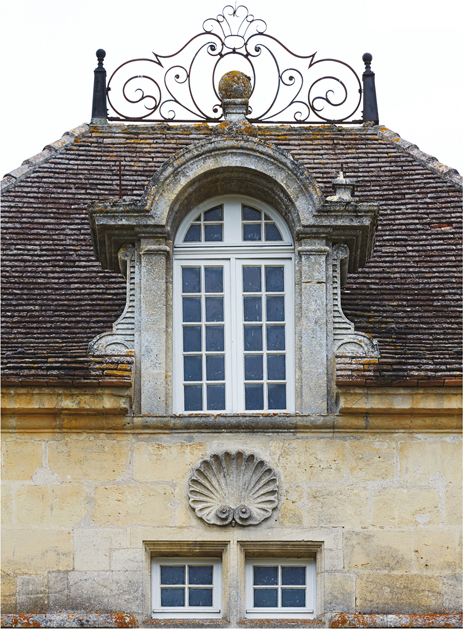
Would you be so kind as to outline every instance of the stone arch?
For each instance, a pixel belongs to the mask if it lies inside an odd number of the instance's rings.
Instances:
[[[285,152],[255,139],[233,138],[222,138],[201,142],[176,154],[158,170],[147,185],[140,204],[149,215],[151,224],[168,227],[172,237],[188,210],[209,198],[232,193],[250,196],[266,202],[275,208],[286,221],[295,240],[297,229],[310,224],[313,215],[323,203],[323,198],[312,176],[291,156]]]

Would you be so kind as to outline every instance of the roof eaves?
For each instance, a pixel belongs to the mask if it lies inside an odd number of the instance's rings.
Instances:
[[[399,147],[406,153],[412,156],[427,168],[436,173],[449,180],[461,188],[463,187],[463,178],[456,169],[443,164],[436,158],[420,150],[418,146],[404,139],[397,133],[384,126],[378,126],[374,128],[380,138],[389,142],[395,146]]]
[[[5,191],[12,185],[26,176],[38,166],[49,160],[62,150],[68,145],[73,143],[77,137],[84,135],[89,131],[89,126],[86,122],[77,127],[64,133],[60,139],[45,146],[41,152],[34,156],[25,160],[21,166],[4,175],[0,183],[0,190]]]

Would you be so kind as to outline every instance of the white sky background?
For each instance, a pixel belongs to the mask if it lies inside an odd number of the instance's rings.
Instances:
[[[90,120],[96,49],[106,49],[105,66],[109,75],[122,62],[138,57],[151,57],[151,51],[166,55],[174,53],[194,35],[201,31],[203,19],[217,16],[226,4],[234,4],[234,0],[87,0],[1,0],[1,44],[2,71],[0,177],[21,165],[24,160],[40,152],[44,146],[60,138],[64,132]],[[267,31],[297,54],[308,55],[317,51],[317,59],[329,57],[346,61],[361,77],[364,67],[361,57],[365,51],[373,55],[372,68],[375,72],[380,122],[444,163],[457,169],[463,174],[463,86],[462,5],[460,0],[443,0],[439,2],[418,0],[243,0],[251,13],[267,22]]]

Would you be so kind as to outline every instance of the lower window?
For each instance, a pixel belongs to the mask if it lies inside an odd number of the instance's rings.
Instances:
[[[289,559],[285,562],[275,558],[262,560],[255,558],[246,562],[246,616],[250,618],[272,618],[276,617],[297,618],[315,618],[315,602],[316,568],[315,559]]]
[[[209,558],[152,558],[152,614],[153,618],[167,617],[176,618],[200,617],[205,618],[221,617],[222,611],[222,587],[221,564],[220,560]]]

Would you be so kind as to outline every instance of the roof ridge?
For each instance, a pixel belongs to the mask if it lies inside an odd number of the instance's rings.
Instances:
[[[83,135],[89,130],[89,124],[85,123],[63,133],[62,137],[56,141],[46,145],[42,151],[34,156],[23,161],[21,166],[4,175],[0,183],[0,191],[6,190],[9,186],[22,179],[27,175],[35,168],[45,162],[74,141],[76,137]]]
[[[463,187],[463,178],[456,169],[448,166],[442,163],[435,157],[420,150],[418,146],[404,139],[397,133],[382,125],[375,128],[379,136],[383,139],[390,142],[399,147],[406,153],[408,153],[429,169],[440,175],[446,179],[451,181],[460,187]]]

